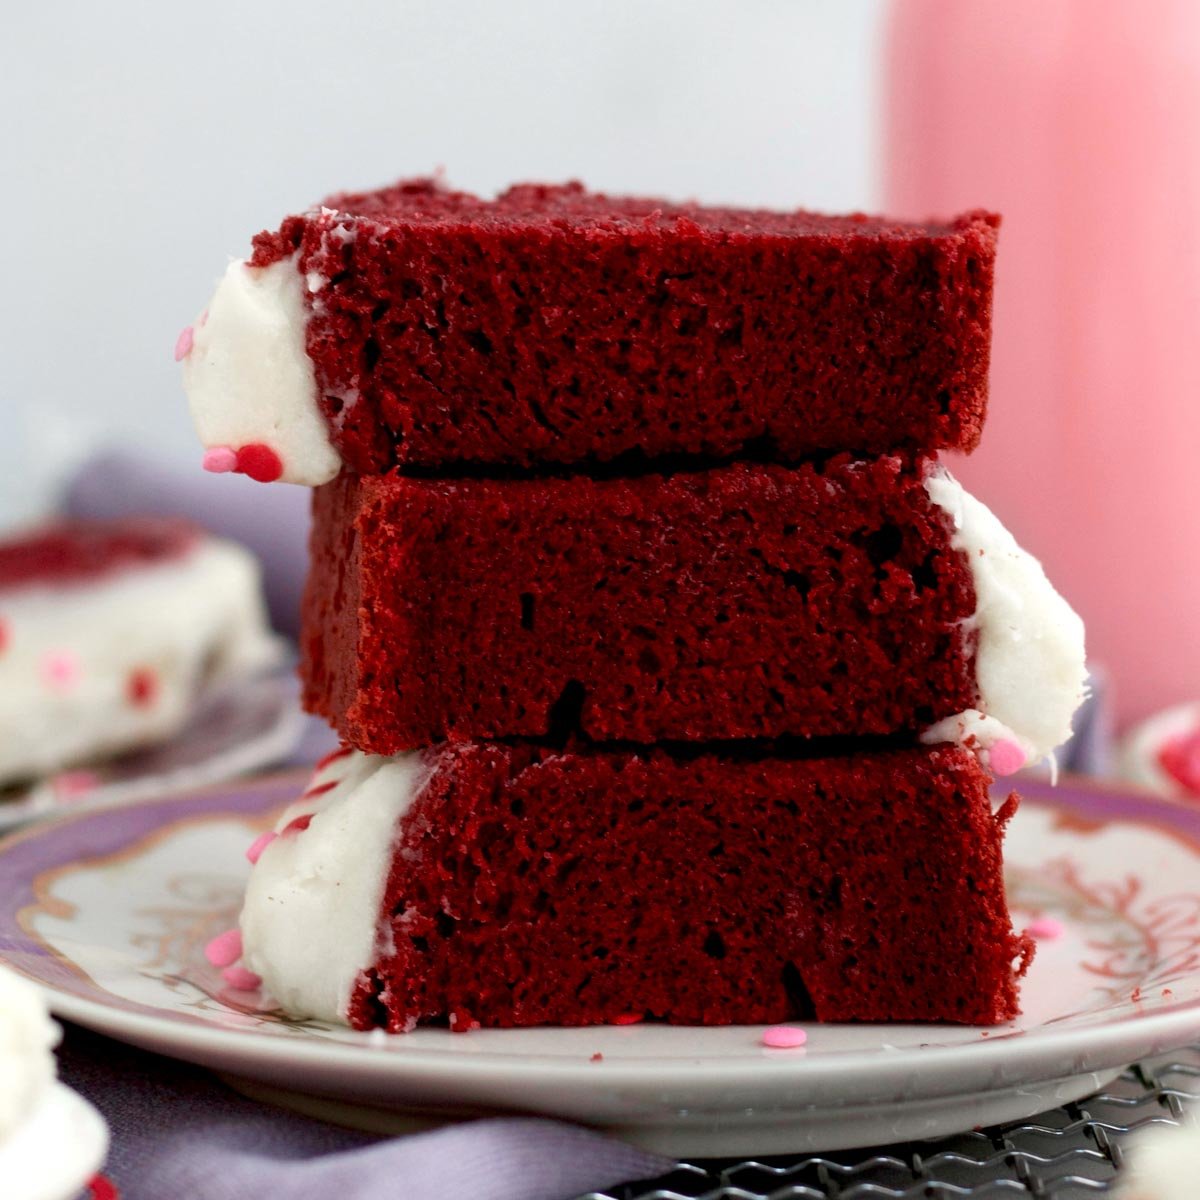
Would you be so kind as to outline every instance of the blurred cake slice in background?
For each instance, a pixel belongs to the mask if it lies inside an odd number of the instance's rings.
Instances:
[[[279,661],[282,648],[267,624],[257,561],[241,547],[212,537],[190,522],[156,516],[106,521],[65,521],[17,534],[0,543],[0,787],[164,742],[182,729],[202,688],[211,682],[253,672]]]

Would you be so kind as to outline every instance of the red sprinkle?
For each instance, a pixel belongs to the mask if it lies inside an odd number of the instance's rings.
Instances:
[[[603,1054],[600,1052],[594,1052],[590,1057],[589,1061],[594,1062],[598,1062],[603,1061]]]
[[[1157,753],[1160,767],[1190,793],[1200,796],[1200,728],[1170,738]]]
[[[90,1200],[120,1200],[119,1193],[114,1183],[105,1176],[97,1175],[88,1184]]]
[[[301,798],[304,799],[318,797],[334,789],[337,785],[337,781],[330,781],[313,787],[304,792]]]
[[[632,1013],[628,1013],[615,1016],[610,1019],[609,1023],[618,1026],[625,1026],[637,1024],[643,1022],[645,1018],[644,1014]]]
[[[346,757],[352,753],[352,748],[348,746],[341,746],[322,757],[315,765],[315,771],[319,772],[334,762]]]
[[[8,647],[10,640],[10,633],[8,624],[2,619],[0,619],[0,653],[3,653]]]
[[[313,814],[305,814],[288,823],[281,832],[281,837],[291,833],[299,833],[307,830],[312,820]]]
[[[150,668],[137,668],[129,676],[126,687],[126,694],[129,701],[134,707],[149,707],[156,699],[159,689],[158,675]]]
[[[281,459],[271,447],[262,443],[252,443],[238,449],[236,453],[237,461],[236,470],[259,482],[271,482],[280,479],[283,468]]]

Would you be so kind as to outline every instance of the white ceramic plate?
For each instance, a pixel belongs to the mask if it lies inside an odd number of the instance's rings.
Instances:
[[[300,709],[296,683],[290,670],[225,683],[202,694],[185,728],[171,741],[85,769],[68,770],[19,791],[0,793],[0,831],[56,815],[66,810],[87,811],[135,800],[204,787],[274,765],[286,759],[299,742],[306,721]]]
[[[991,1030],[947,1026],[811,1025],[805,1050],[762,1049],[759,1028],[612,1027],[451,1033],[433,1028],[390,1039],[240,1007],[201,955],[207,939],[233,924],[246,871],[244,847],[303,782],[295,775],[69,817],[19,834],[0,849],[0,957],[44,987],[57,1014],[143,1047],[235,1075],[248,1091],[313,1111],[380,1128],[402,1128],[414,1111],[436,1119],[498,1110],[540,1113],[585,1122],[647,1147],[690,1156],[819,1150],[941,1136],[975,1126],[1022,1118],[1088,1094],[1132,1060],[1200,1039],[1200,810],[1068,782],[1054,791],[1032,780],[1008,841],[1011,898],[1017,922],[1048,914],[1064,922],[1065,935],[1042,943],[1024,988],[1024,1018]]]

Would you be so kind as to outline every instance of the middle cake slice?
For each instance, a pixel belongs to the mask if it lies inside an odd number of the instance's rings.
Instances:
[[[346,742],[386,756],[441,740],[577,734],[600,741],[650,742],[785,736],[927,734],[927,740],[975,740],[983,750],[1000,735],[1018,743],[1028,758],[1040,757],[1064,739],[1083,690],[1083,629],[1034,561],[936,462],[898,455],[862,460],[845,455],[796,467],[746,463],[692,472],[613,478],[444,479],[343,476],[315,492],[312,571],[305,605],[302,672],[307,706],[330,720]]]

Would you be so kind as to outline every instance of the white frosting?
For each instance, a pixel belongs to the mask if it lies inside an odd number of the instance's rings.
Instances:
[[[312,787],[335,781],[334,789],[291,805],[276,824],[277,833],[298,817],[313,813],[309,828],[277,837],[263,852],[250,876],[241,917],[243,964],[262,978],[264,990],[291,1015],[344,1022],[358,976],[391,949],[390,932],[380,911],[393,856],[398,824],[428,780],[429,768],[420,752],[389,758],[353,753],[331,764],[314,778]]]
[[[330,480],[340,471],[341,461],[320,408],[314,370],[306,350],[306,332],[309,315],[305,295],[320,276],[304,276],[299,269],[296,255],[259,269],[242,261],[231,263],[211,299],[206,314],[193,327],[193,345],[183,359],[183,379],[195,427],[204,446],[212,449],[260,443],[271,447],[281,459],[283,481],[316,486]]]
[[[0,1143],[8,1138],[46,1094],[55,1077],[54,1049],[59,1039],[59,1028],[50,1018],[40,993],[23,979],[0,965]]]
[[[952,526],[951,547],[967,556],[975,590],[976,609],[965,631],[977,635],[975,667],[979,698],[978,707],[940,722],[921,735],[924,743],[975,741],[977,748],[985,751],[1002,737],[1017,741],[1031,763],[1045,758],[1071,735],[1071,718],[1086,696],[1084,628],[1080,618],[1050,584],[1038,560],[1023,550],[990,510],[971,495],[941,466],[933,466],[923,482],[931,501],[949,516]]]
[[[1127,1153],[1127,1158],[1115,1194],[1123,1200],[1195,1200],[1200,1172],[1200,1129],[1190,1123],[1182,1126],[1153,1125],[1138,1134]]]
[[[261,594],[259,564],[248,551],[230,543],[206,537],[176,559],[114,570],[94,580],[50,585],[34,583],[0,592],[0,617],[5,639],[0,651],[0,782],[22,780],[171,738],[184,724],[200,686],[210,680],[248,671],[279,659],[279,643],[269,631]],[[136,672],[152,681],[150,695],[138,704],[130,695],[130,679]]]
[[[90,1105],[56,1082],[53,1049],[59,1039],[59,1028],[49,1017],[44,1001],[34,987],[12,972],[0,966],[0,1192],[6,1200],[71,1200],[100,1166],[107,1148],[107,1131],[101,1118]]]

